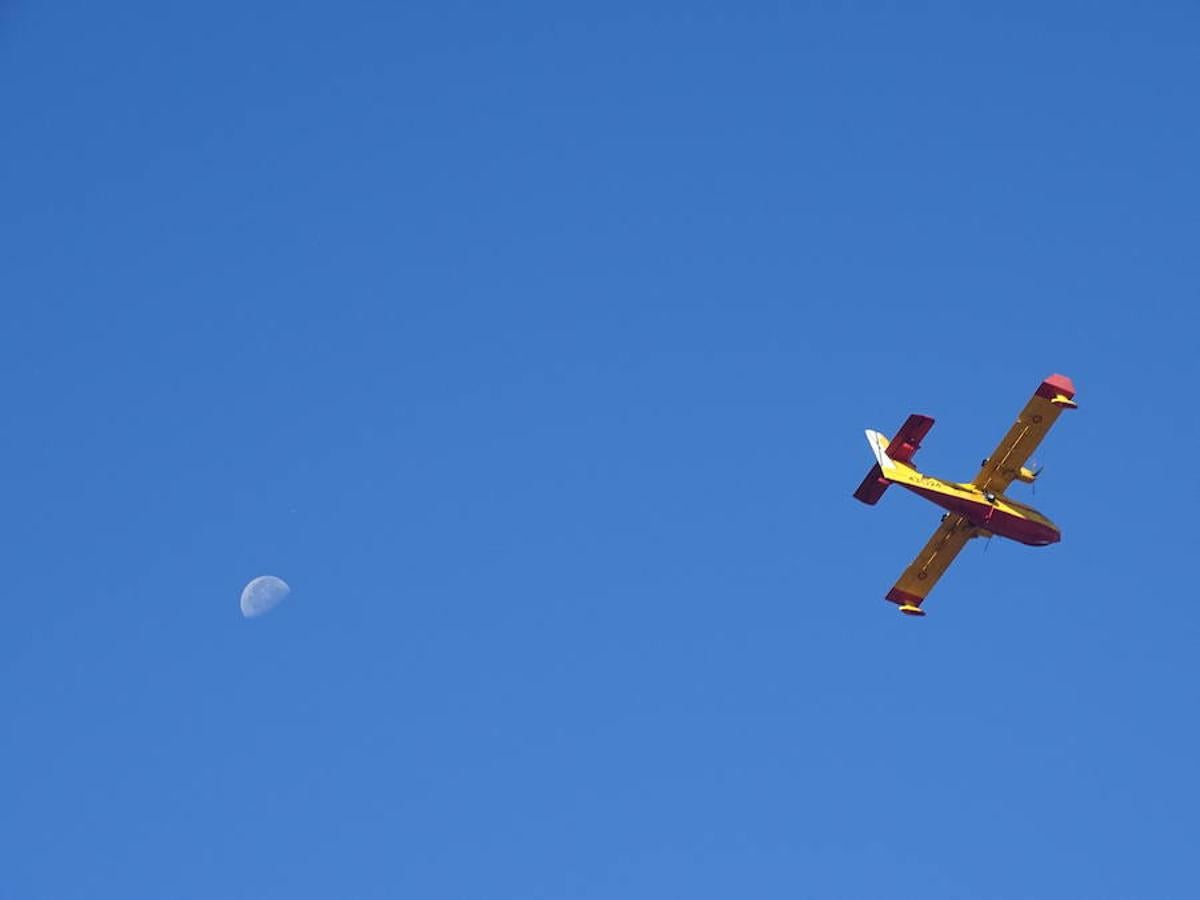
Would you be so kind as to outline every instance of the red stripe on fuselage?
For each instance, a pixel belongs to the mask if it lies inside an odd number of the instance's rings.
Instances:
[[[964,516],[974,525],[991,533],[1033,546],[1043,546],[1058,542],[1062,534],[1050,524],[1006,512],[989,503],[982,497],[976,501],[920,487],[905,484],[903,486],[947,510]]]

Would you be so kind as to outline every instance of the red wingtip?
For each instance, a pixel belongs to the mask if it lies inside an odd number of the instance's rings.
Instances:
[[[886,595],[885,599],[891,602],[904,606],[919,607],[923,601],[923,598],[894,587]]]
[[[1037,391],[1037,395],[1050,399],[1061,394],[1072,400],[1076,392],[1073,383],[1069,377],[1059,374],[1052,374],[1043,381]]]

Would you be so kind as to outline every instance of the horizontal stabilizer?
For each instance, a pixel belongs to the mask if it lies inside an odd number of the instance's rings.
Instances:
[[[888,456],[897,462],[910,463],[913,456],[919,448],[922,441],[934,424],[934,419],[918,414],[912,414],[906,421],[888,445],[887,452]]]
[[[865,504],[872,505],[876,504],[883,495],[890,483],[884,476],[881,468],[877,462],[872,468],[863,481],[854,493],[854,497]]]
[[[866,430],[866,437],[876,458],[876,463],[852,496],[866,504],[873,505],[878,502],[890,483],[887,471],[897,469],[897,463],[908,465],[923,439],[935,422],[931,417],[914,414],[909,417],[891,441],[878,432],[870,429]]]

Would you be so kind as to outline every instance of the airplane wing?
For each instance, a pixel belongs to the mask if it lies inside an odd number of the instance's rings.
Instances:
[[[983,491],[999,494],[1004,492],[1045,436],[1063,409],[1076,407],[1074,386],[1068,377],[1056,374],[1048,377],[1040,386],[996,449],[988,458],[972,482]]]
[[[908,567],[886,596],[887,600],[899,604],[902,612],[912,615],[925,615],[920,606],[927,595],[958,554],[970,539],[979,535],[980,531],[964,517],[956,514],[948,514],[926,545]]]

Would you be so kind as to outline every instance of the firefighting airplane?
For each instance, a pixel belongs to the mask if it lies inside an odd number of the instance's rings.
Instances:
[[[1064,409],[1076,409],[1074,386],[1069,378],[1055,373],[1044,380],[1001,442],[970,483],[954,483],[922,474],[910,462],[935,420],[914,413],[890,441],[873,429],[865,432],[877,461],[853,496],[869,506],[876,504],[890,484],[896,483],[948,510],[933,536],[885,597],[899,606],[901,612],[913,616],[925,616],[920,604],[970,538],[998,535],[1032,546],[1043,546],[1060,541],[1060,530],[1039,512],[1002,494],[1014,479],[1032,484],[1040,472],[1024,465]]]

